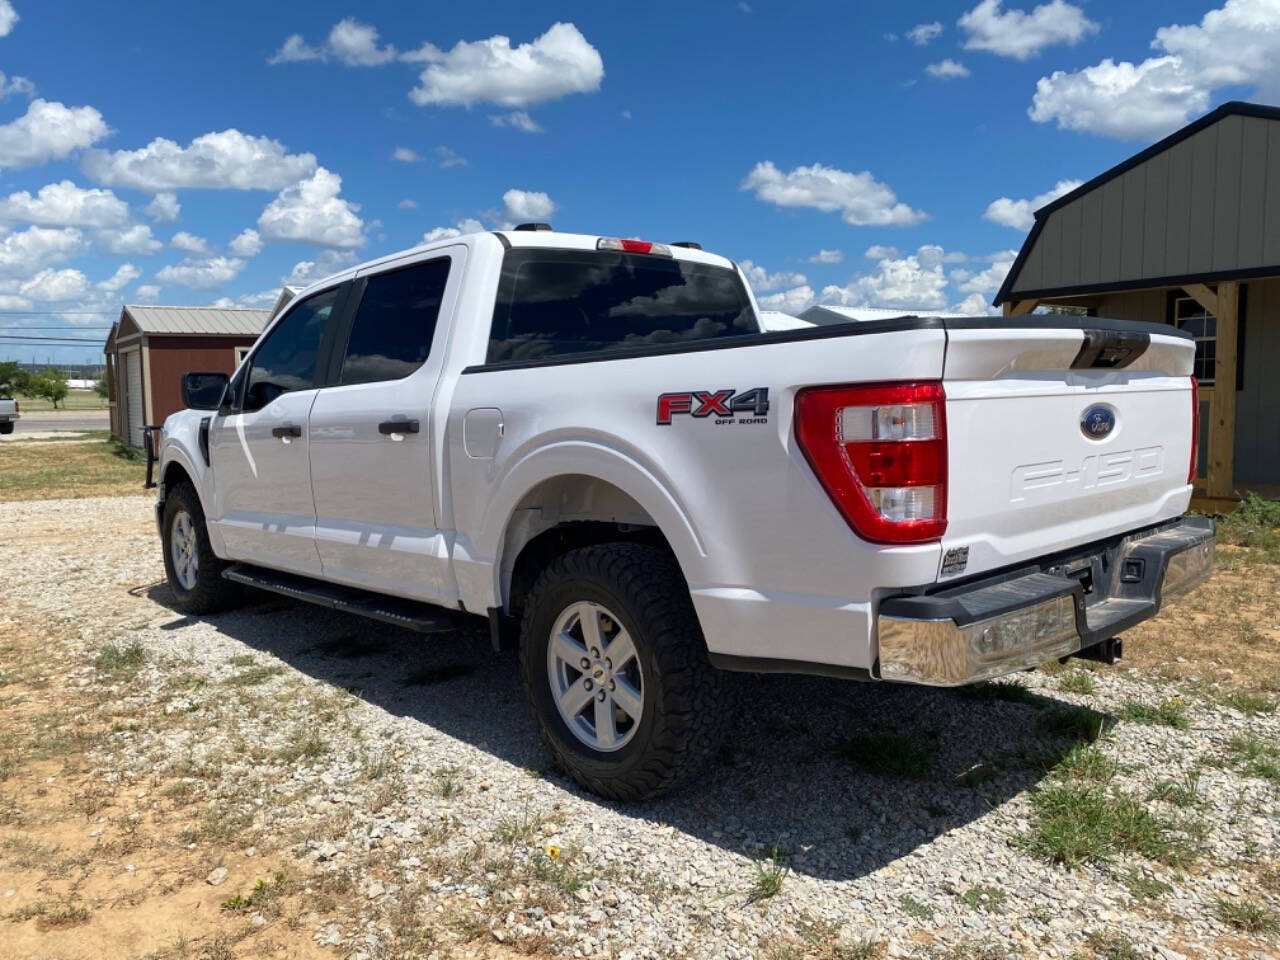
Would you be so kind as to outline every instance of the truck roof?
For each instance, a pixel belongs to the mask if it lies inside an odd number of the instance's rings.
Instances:
[[[400,259],[408,255],[461,244],[473,246],[499,237],[508,248],[541,248],[587,250],[596,250],[598,241],[609,235],[594,235],[560,232],[552,230],[525,230],[478,231],[424,243],[357,264],[313,282],[297,292],[295,296],[300,297],[313,289],[329,285],[336,281],[348,278],[358,272]],[[691,247],[676,246],[667,242],[673,259],[694,262],[731,269],[736,265],[728,258]]]

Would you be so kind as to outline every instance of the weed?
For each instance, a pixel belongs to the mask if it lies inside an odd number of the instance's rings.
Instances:
[[[251,912],[259,912],[269,917],[278,916],[281,910],[280,899],[292,891],[293,885],[282,872],[278,872],[270,882],[259,878],[248,895],[235,894],[223,901],[220,908],[225,912],[239,914]]]
[[[1186,706],[1180,697],[1170,697],[1155,705],[1130,700],[1125,702],[1120,713],[1121,720],[1154,725],[1165,726],[1180,730],[1188,729],[1190,725]]]
[[[1039,789],[1031,798],[1036,815],[1032,833],[1020,842],[1030,852],[1047,860],[1072,866],[1082,863],[1105,863],[1119,852],[1137,853],[1157,861],[1174,864],[1187,861],[1192,856],[1186,838],[1177,834],[1174,825],[1150,812],[1144,805],[1128,796],[1111,797],[1100,785],[1064,783]]]
[[[284,672],[283,667],[276,665],[256,665],[232,675],[225,682],[228,686],[237,687],[246,687],[259,685]]]
[[[95,668],[101,673],[116,675],[131,675],[139,670],[146,658],[145,652],[139,641],[135,640],[123,647],[113,644],[108,644],[100,649],[94,661]]]
[[[330,748],[328,744],[314,727],[295,730],[290,736],[286,745],[276,753],[277,759],[286,764],[290,764],[303,760],[315,760],[327,754]]]
[[[1089,672],[1082,670],[1073,670],[1062,675],[1057,685],[1061,691],[1083,695],[1092,695],[1095,691],[1095,684],[1093,676]]]
[[[933,918],[934,912],[932,908],[926,904],[920,902],[909,896],[903,896],[899,898],[899,904],[902,910],[910,916],[920,920],[929,920]]]
[[[1148,800],[1159,800],[1167,802],[1181,808],[1193,807],[1198,805],[1200,800],[1198,790],[1201,777],[1200,771],[1194,770],[1186,773],[1182,781],[1166,779],[1159,781],[1148,796]]]
[[[448,799],[461,795],[464,789],[459,777],[462,770],[459,766],[449,766],[435,770],[433,774],[436,782],[436,791],[441,798]]]
[[[1100,739],[1107,727],[1107,719],[1105,715],[1090,708],[1079,706],[1053,706],[1040,713],[1039,723],[1046,732],[1053,736],[1092,743]]]
[[[1095,744],[1078,744],[1068,751],[1055,766],[1053,772],[1060,778],[1065,780],[1101,784],[1106,783],[1113,779],[1118,770],[1118,764],[1102,752]]]
[[[839,756],[870,773],[918,779],[927,778],[932,772],[936,751],[908,736],[899,734],[868,733],[856,735],[845,740],[835,748]]]
[[[755,864],[755,877],[747,898],[749,903],[756,903],[775,896],[781,892],[785,877],[790,872],[786,852],[775,846],[770,851],[767,857]]]
[[[256,664],[256,658],[250,654],[239,654],[231,657],[228,661],[229,665],[238,668],[250,667]]]
[[[1137,900],[1147,900],[1156,899],[1173,891],[1171,886],[1157,879],[1146,875],[1134,868],[1124,875],[1121,879],[1132,896]]]
[[[1250,718],[1260,715],[1269,715],[1274,713],[1276,709],[1276,702],[1262,695],[1242,691],[1238,691],[1223,697],[1221,702],[1226,706],[1233,708]]]
[[[1229,742],[1228,747],[1231,757],[1247,775],[1274,782],[1280,782],[1280,748],[1251,734],[1236,734]]]
[[[1007,895],[1005,890],[999,886],[978,884],[967,890],[961,897],[962,902],[972,909],[992,913],[999,913],[1003,911]]]
[[[539,813],[531,813],[526,806],[518,818],[503,818],[499,823],[495,836],[499,842],[509,845],[530,840],[537,834],[545,821]]]
[[[1224,898],[1217,898],[1215,905],[1215,911],[1219,919],[1236,929],[1252,934],[1269,934],[1280,930],[1280,920],[1275,913],[1257,902],[1245,899],[1232,901]]]
[[[1086,934],[1086,940],[1098,960],[1142,960],[1145,954],[1140,953],[1128,938],[1120,933],[1101,931],[1091,931]]]

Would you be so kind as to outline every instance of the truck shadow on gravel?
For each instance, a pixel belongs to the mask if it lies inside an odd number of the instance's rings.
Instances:
[[[515,653],[492,654],[484,621],[476,619],[476,628],[428,637],[305,604],[270,598],[235,611],[203,619],[182,617],[167,626],[171,631],[205,621],[226,636],[280,660],[319,681],[348,690],[375,707],[470,744],[511,765],[513,778],[541,771],[548,786],[622,815],[668,824],[691,837],[739,853],[760,856],[779,848],[794,871],[822,879],[851,879],[873,871],[956,828],[972,823],[1040,780],[1078,742],[1095,738],[1108,719],[1101,713],[1034,693],[1014,681],[954,691],[800,677],[729,675],[735,701],[726,744],[701,775],[678,792],[646,804],[615,804],[590,795],[552,768],[525,707]],[[168,588],[156,585],[147,596],[167,607]]]

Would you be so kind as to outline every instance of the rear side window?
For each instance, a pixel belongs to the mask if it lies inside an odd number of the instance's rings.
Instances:
[[[505,257],[495,308],[488,354],[488,362],[516,361],[625,348],[697,342],[760,333],[760,328],[740,278],[732,269],[644,255],[562,250],[528,249],[509,251]]]
[[[450,269],[450,260],[446,257],[369,278],[353,322],[339,382],[344,385],[401,379],[416,371],[428,358]]]
[[[253,353],[243,405],[245,412],[262,408],[284,393],[311,388],[315,383],[317,360],[322,337],[338,299],[340,287],[315,295],[295,305],[257,348]]]

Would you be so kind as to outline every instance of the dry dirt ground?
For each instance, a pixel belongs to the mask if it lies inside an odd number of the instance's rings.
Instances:
[[[704,781],[648,808],[605,804],[550,771],[525,718],[511,657],[491,658],[483,636],[456,635],[425,649],[417,636],[264,597],[235,612],[199,621],[170,610],[149,499],[133,496],[0,504],[0,958],[477,957],[531,955],[852,960],[859,957],[1276,957],[1280,919],[1280,752],[1275,711],[1280,681],[1280,569],[1224,548],[1220,573],[1197,597],[1126,636],[1125,666],[1060,668],[969,694],[906,691],[799,679],[747,680],[740,731]]]

